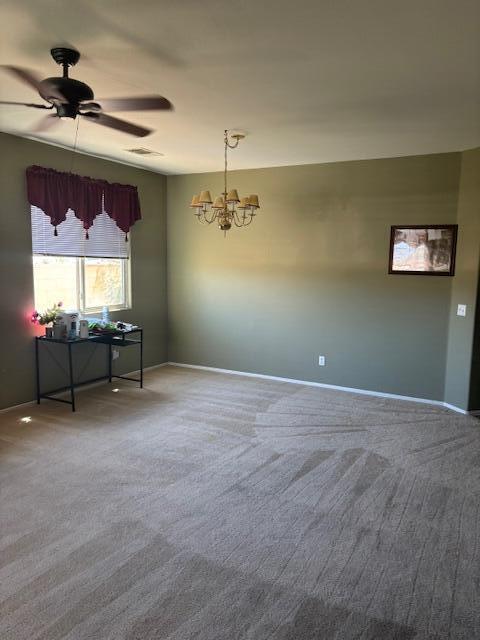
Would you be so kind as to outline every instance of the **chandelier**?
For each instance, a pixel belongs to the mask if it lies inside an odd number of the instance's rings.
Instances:
[[[247,197],[240,198],[236,189],[227,190],[227,157],[228,149],[235,149],[238,145],[240,140],[244,138],[244,134],[238,133],[230,133],[229,130],[224,130],[224,192],[213,201],[209,190],[205,190],[193,197],[190,205],[198,221],[203,224],[211,224],[216,221],[220,230],[226,232],[231,229],[233,224],[237,227],[246,227],[251,223],[259,206],[258,195],[253,194]]]

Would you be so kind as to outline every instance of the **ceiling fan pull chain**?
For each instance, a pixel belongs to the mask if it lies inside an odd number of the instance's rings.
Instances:
[[[57,227],[55,224],[54,231],[54,236],[57,237],[58,235]]]
[[[89,236],[88,229],[86,231],[85,239],[88,240],[89,240]]]
[[[125,242],[128,242],[128,233],[126,233],[125,236]]]

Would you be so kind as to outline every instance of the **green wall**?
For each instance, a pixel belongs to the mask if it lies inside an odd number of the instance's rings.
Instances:
[[[33,308],[33,283],[31,249],[30,211],[26,197],[25,168],[33,163],[62,170],[71,170],[72,153],[55,147],[0,133],[0,298],[1,302],[0,333],[2,343],[0,353],[0,408],[31,400],[34,396],[34,355],[33,338],[35,331],[28,319],[28,314]],[[138,186],[143,219],[135,225],[130,236],[132,245],[132,275],[133,309],[116,313],[111,316],[140,324],[145,328],[145,366],[161,363],[167,359],[166,243],[166,214],[165,210],[166,178],[160,175],[88,156],[77,154],[74,159],[73,172]],[[77,361],[77,375],[84,378],[99,375],[105,371],[106,359],[103,345],[91,346],[82,346]],[[65,383],[64,372],[54,361],[45,358],[46,383],[59,386]],[[116,365],[120,371],[137,369],[137,361],[133,349],[123,349]],[[66,366],[59,350],[54,353],[61,366]],[[52,302],[56,295],[52,291]]]
[[[445,401],[453,405],[466,409],[480,409],[479,368],[479,343],[474,344],[476,298],[477,296],[480,258],[480,148],[462,152],[461,174],[458,203],[458,219],[459,229],[456,272],[452,285],[452,289],[445,394]],[[456,316],[458,304],[467,304],[467,315],[463,317]]]
[[[480,267],[479,269],[479,285],[477,289],[477,300],[475,322],[475,326],[472,359],[472,370],[470,382],[470,394],[469,409],[472,410],[480,411]]]
[[[200,174],[168,177],[167,201],[168,225],[169,360],[434,399],[443,401],[452,278],[387,275],[390,225],[395,224],[452,223],[456,222],[461,154],[450,154],[239,171],[230,173],[230,186],[238,188],[240,194],[259,193],[262,207],[255,222],[248,229],[232,230],[225,239],[219,229],[200,227],[187,208],[192,195],[208,187],[216,194],[221,193],[221,174]],[[318,355],[326,355],[326,367],[318,367]]]
[[[232,231],[225,237],[216,227],[200,227],[188,207],[191,196],[206,187],[219,194],[222,189],[221,173],[165,176],[78,154],[74,158],[73,172],[139,186],[143,218],[131,231],[133,309],[112,315],[145,326],[145,366],[170,360],[445,401],[465,409],[480,408],[480,326],[473,316],[479,282],[480,246],[479,186],[480,150],[460,153],[231,172],[229,183],[243,194],[260,193],[262,209],[250,228]],[[0,408],[34,398],[33,328],[27,317],[33,305],[30,220],[25,188],[25,169],[30,163],[70,170],[73,155],[69,151],[0,133],[1,168],[0,265],[0,329],[3,340],[0,364]],[[391,224],[456,223],[460,223],[456,278],[387,275],[389,233]],[[82,350],[76,374],[84,379],[105,371],[105,353],[100,345]],[[137,368],[135,354],[125,349],[116,365],[122,372]],[[63,384],[64,372],[54,363],[48,366],[46,384]],[[457,303],[469,305],[466,319],[455,316]],[[326,367],[318,367],[318,355],[326,355]]]

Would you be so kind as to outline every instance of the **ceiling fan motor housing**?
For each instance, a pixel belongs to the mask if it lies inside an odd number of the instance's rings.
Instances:
[[[75,118],[78,113],[78,109],[80,102],[94,99],[94,94],[91,88],[86,84],[80,81],[70,78],[58,77],[51,77],[42,81],[39,86],[39,93],[45,100],[56,105],[58,116]],[[60,102],[52,93],[52,88],[65,98],[65,102]]]

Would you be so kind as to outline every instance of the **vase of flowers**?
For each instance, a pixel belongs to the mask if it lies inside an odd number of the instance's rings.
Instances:
[[[32,323],[42,325],[46,327],[45,332],[46,337],[53,337],[53,325],[61,313],[62,311],[63,303],[64,302],[60,301],[54,304],[53,307],[49,308],[42,313],[39,313],[36,309],[32,314],[31,319]]]

